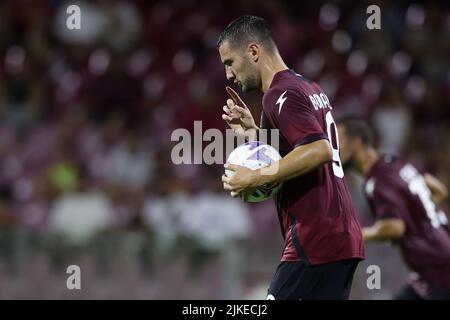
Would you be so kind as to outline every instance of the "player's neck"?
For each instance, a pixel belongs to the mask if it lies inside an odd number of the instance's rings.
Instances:
[[[262,67],[261,74],[262,89],[263,93],[267,92],[271,84],[276,73],[288,69],[287,65],[285,64],[280,55],[277,53],[272,56],[267,56],[265,62]]]
[[[365,176],[367,176],[375,163],[376,163],[379,157],[379,156],[376,150],[372,148],[368,148],[361,152],[360,158],[358,162],[359,166],[358,171]]]

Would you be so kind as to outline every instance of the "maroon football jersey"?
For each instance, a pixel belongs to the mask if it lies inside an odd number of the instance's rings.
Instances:
[[[412,270],[416,272],[425,280],[430,282],[435,286],[450,289],[450,234],[447,224],[447,216],[432,200],[430,191],[421,172],[411,164],[395,157],[384,155],[374,164],[366,178],[365,191],[374,214],[375,219],[396,218],[402,219],[406,225],[406,233],[399,241],[400,248],[406,262]]]
[[[263,112],[260,126],[265,129],[274,128],[279,129],[279,151],[283,157],[297,147],[322,139],[328,139],[333,147],[333,161],[325,164],[311,172],[284,182],[276,197],[278,215],[285,243],[281,261],[300,261],[312,265],[352,258],[364,259],[364,249],[361,231],[347,186],[339,156],[339,146],[337,130],[331,113],[332,107],[327,97],[318,85],[291,70],[285,70],[275,74],[270,87],[263,97]]]

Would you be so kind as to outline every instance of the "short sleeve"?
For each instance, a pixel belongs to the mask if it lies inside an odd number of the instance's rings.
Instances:
[[[403,216],[407,210],[405,203],[404,198],[401,194],[401,191],[396,188],[392,183],[389,183],[388,179],[380,179],[374,183],[375,185],[372,198],[373,209],[374,211],[375,219],[378,220],[389,218],[398,218],[403,220]]]
[[[275,102],[278,108],[274,108],[274,112],[278,112],[279,124],[280,133],[284,136],[292,147],[296,147],[322,139],[327,139],[327,136],[320,124],[315,114],[314,108],[310,106],[304,95],[287,89],[283,95],[282,91]]]

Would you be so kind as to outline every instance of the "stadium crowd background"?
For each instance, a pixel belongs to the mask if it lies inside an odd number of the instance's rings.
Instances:
[[[332,102],[335,115],[355,114],[367,118],[377,131],[380,150],[406,156],[450,185],[450,10],[444,2],[416,3],[380,1],[382,30],[368,30],[366,8],[372,2],[316,1],[159,1],[44,1],[8,0],[0,2],[0,283],[0,298],[88,298],[193,299],[263,298],[281,251],[282,241],[272,201],[250,206],[229,197],[221,188],[222,165],[174,165],[171,160],[171,134],[177,127],[192,130],[194,120],[201,120],[203,131],[209,128],[226,129],[221,117],[221,108],[226,98],[224,70],[215,47],[218,34],[233,19],[243,14],[264,16],[271,24],[282,55],[292,68],[319,83]],[[381,244],[367,246],[368,259],[361,264],[355,278],[352,299],[386,299],[406,281],[407,272],[395,248]],[[347,172],[362,224],[371,223],[370,213],[363,199],[360,179]],[[71,291],[66,288],[66,267],[73,264],[80,265],[82,272],[82,289]],[[380,265],[382,273],[382,289],[368,290],[366,267],[372,264]],[[81,7],[81,30],[68,30],[66,9],[72,3]],[[261,93],[243,95],[255,115],[259,115]],[[448,200],[443,205],[450,213]]]

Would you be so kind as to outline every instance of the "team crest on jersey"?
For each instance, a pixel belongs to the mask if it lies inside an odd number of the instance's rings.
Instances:
[[[286,96],[285,98],[285,94],[288,92],[286,91],[282,93],[278,99],[276,103],[277,106],[279,103],[279,114],[280,114],[282,107],[287,98]]]

